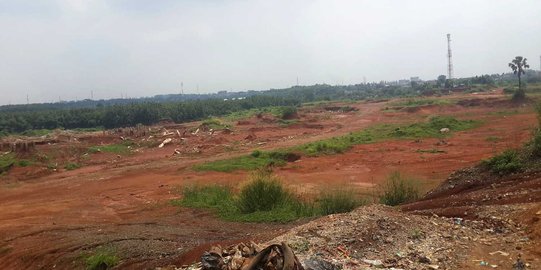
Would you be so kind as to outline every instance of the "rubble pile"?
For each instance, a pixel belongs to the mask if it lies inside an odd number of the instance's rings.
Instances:
[[[522,237],[517,233],[519,229],[513,224],[507,223],[498,223],[496,228],[488,228],[493,224],[482,221],[472,221],[459,218],[449,218],[434,216],[411,215],[390,207],[379,205],[373,205],[359,208],[349,213],[324,217],[293,229],[288,233],[278,237],[268,243],[287,241],[302,262],[316,259],[326,261],[345,269],[460,269],[462,264],[475,265],[485,264],[491,268],[502,267],[498,262],[487,261],[487,258],[471,258],[469,253],[473,247],[480,244],[490,250],[495,249],[498,243],[515,242]],[[520,255],[514,250],[508,250],[504,251],[494,250],[494,254],[501,256],[501,261],[509,262],[515,256]],[[508,263],[503,267],[512,267]]]
[[[519,262],[529,267],[529,263],[523,263],[520,259],[520,250],[498,250],[502,243],[526,244],[529,240],[520,234],[520,228],[516,224],[504,222],[488,222],[484,220],[465,220],[461,218],[448,218],[436,216],[411,215],[394,208],[381,205],[371,205],[359,208],[349,213],[326,216],[295,228],[287,233],[259,246],[253,243],[236,245],[225,249],[214,247],[203,255],[200,263],[182,268],[162,268],[166,269],[216,270],[257,269],[295,269],[318,270],[352,269],[462,269],[477,266],[510,269]],[[479,247],[487,250],[487,257],[472,255],[472,251]],[[294,268],[285,267],[287,259],[295,261]]]

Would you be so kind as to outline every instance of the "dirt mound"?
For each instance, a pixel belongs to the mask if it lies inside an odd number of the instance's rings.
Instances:
[[[495,267],[511,268],[512,263],[510,259],[518,254],[510,251],[504,252],[505,258],[498,258],[496,254],[493,258],[466,258],[481,242],[490,243],[490,252],[494,252],[508,241],[516,243],[520,236],[519,230],[515,225],[505,223],[503,228],[497,229],[490,223],[482,221],[465,221],[461,219],[432,216],[428,217],[403,213],[396,209],[380,205],[374,205],[359,208],[350,213],[324,217],[293,229],[289,232],[267,243],[271,244],[287,241],[304,266],[311,260],[322,260],[333,264],[340,269],[372,269],[379,268],[418,269],[470,269],[482,262]]]
[[[481,165],[461,170],[454,173],[438,187],[428,193],[422,200],[402,207],[402,209],[409,211],[415,210],[420,211],[429,210],[441,214],[460,216],[468,216],[459,209],[471,206],[486,205],[499,205],[519,203],[524,203],[541,202],[541,172],[528,172],[512,174],[503,176],[492,173]]]

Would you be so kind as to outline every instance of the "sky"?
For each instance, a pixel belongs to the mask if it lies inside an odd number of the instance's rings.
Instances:
[[[435,1],[384,0],[380,1],[346,0],[311,1],[305,0],[245,1],[205,0],[184,1],[162,0],[0,0],[0,104],[26,103],[28,94],[30,103],[91,98],[92,91],[95,99],[152,96],[158,94],[179,93],[182,82],[185,93],[208,93],[222,90],[237,91],[291,87],[298,79],[300,85],[327,84],[354,84],[366,81],[397,80],[418,76],[427,81],[447,72],[447,33],[451,34],[455,77],[508,72],[507,63],[518,54],[527,57],[532,68],[539,69],[541,50],[541,0],[505,1],[501,0]]]

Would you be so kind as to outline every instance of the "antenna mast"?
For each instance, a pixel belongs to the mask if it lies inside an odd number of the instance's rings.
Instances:
[[[448,50],[448,79],[452,79],[453,77],[453,69],[452,58],[451,41],[451,35],[449,34],[447,34]]]

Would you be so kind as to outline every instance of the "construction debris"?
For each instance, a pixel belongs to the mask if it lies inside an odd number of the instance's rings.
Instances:
[[[224,249],[220,246],[214,246],[208,251],[204,252],[201,258],[201,262],[181,269],[192,270],[303,270],[305,269],[294,254],[292,249],[285,243],[270,245],[263,249],[252,242],[248,244],[243,243]],[[335,269],[333,268],[322,268],[319,266],[333,265],[327,262],[313,261],[311,263],[314,267],[306,268],[312,270]]]
[[[172,139],[170,138],[165,139],[158,147],[161,148],[162,148],[167,144],[168,144],[172,142]]]

